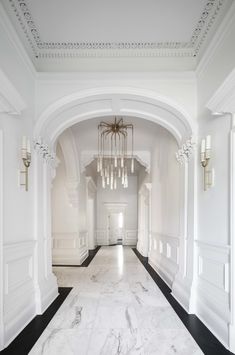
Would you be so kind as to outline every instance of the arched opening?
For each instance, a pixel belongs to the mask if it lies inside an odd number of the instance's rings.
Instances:
[[[151,263],[171,287],[175,296],[184,306],[188,310],[192,311],[191,292],[193,276],[194,205],[188,203],[190,194],[190,201],[195,201],[194,191],[191,187],[191,182],[194,178],[195,170],[194,159],[185,163],[180,169],[175,159],[175,153],[179,146],[194,133],[194,127],[183,110],[173,103],[169,103],[166,99],[160,98],[150,92],[139,91],[138,89],[114,89],[109,88],[86,91],[75,94],[60,100],[45,110],[39,118],[35,131],[35,136],[42,136],[53,152],[57,143],[68,129],[77,124],[115,116],[120,116],[145,123],[149,122],[154,125],[158,126],[161,132],[166,132],[167,140],[161,142],[161,149],[152,150],[152,173],[154,177],[154,184],[149,180],[139,178],[142,187],[138,186],[141,197],[142,210],[142,224],[137,232],[138,241],[137,246],[141,253],[149,257]],[[42,160],[36,157],[38,168],[35,172],[39,176],[43,170],[39,167],[44,164],[49,176],[54,168],[47,165]],[[162,185],[164,179],[161,175],[164,166],[165,175],[172,166],[179,172],[175,175],[171,172],[171,178]],[[50,223],[44,219],[41,224],[48,229],[46,248],[49,255],[50,237]],[[174,217],[177,222],[177,237],[170,232],[167,226],[174,226]],[[162,229],[158,226],[153,228],[155,222],[154,213],[158,213],[158,219],[162,224]],[[88,199],[86,203],[86,212],[88,219],[92,209]],[[42,180],[45,185],[49,186],[51,178]],[[51,270],[51,264],[46,258],[47,270]],[[82,239],[86,238],[87,229],[82,232]],[[177,206],[170,202],[171,198],[177,201]],[[89,235],[97,235],[97,230],[94,234],[90,230]],[[156,196],[161,196],[159,205]],[[77,194],[76,186],[72,194]],[[91,163],[88,153],[87,162]],[[179,184],[175,181],[178,174]],[[178,212],[175,216],[171,209]],[[80,182],[81,176],[75,180]],[[93,244],[97,245],[97,237]],[[54,281],[54,290],[57,287]],[[167,219],[170,214],[172,219]],[[84,213],[80,210],[80,216]],[[49,193],[46,198],[50,199]],[[42,179],[37,176],[38,181]],[[189,217],[191,222],[189,228]],[[38,211],[41,206],[37,206]],[[39,272],[43,274],[43,269]]]

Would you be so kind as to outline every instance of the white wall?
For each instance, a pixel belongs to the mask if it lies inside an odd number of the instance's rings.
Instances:
[[[57,156],[60,162],[56,170],[56,175],[53,181],[52,198],[52,213],[53,259],[53,264],[58,265],[79,265],[85,260],[88,255],[88,244],[87,221],[87,186],[85,174],[81,173],[77,178],[77,180],[71,180],[68,171],[71,171],[69,166],[70,162],[65,160],[60,144],[65,144],[67,146],[71,137],[64,133],[64,137],[59,141],[61,142],[57,147]],[[74,158],[72,164],[76,161]],[[74,154],[71,150],[70,154]]]
[[[223,27],[223,33],[217,34],[214,40],[213,47],[209,48],[205,57],[200,64],[198,72],[198,110],[199,132],[199,141],[209,133],[212,137],[212,155],[210,166],[215,172],[215,183],[213,187],[207,191],[203,191],[202,173],[202,169],[198,163],[198,238],[197,246],[198,250],[196,262],[198,266],[196,270],[197,292],[196,310],[197,314],[226,346],[231,342],[232,335],[229,336],[229,329],[231,305],[230,300],[231,284],[229,284],[230,272],[229,266],[230,260],[230,197],[231,193],[229,181],[230,171],[230,141],[231,119],[229,115],[217,116],[212,116],[211,113],[205,106],[229,74],[234,69],[235,55],[234,39],[235,37],[235,8],[233,5],[228,15],[224,20]],[[235,352],[235,341],[232,348]]]
[[[167,283],[171,286],[174,280],[175,275],[178,269],[178,252],[180,233],[180,167],[175,157],[175,153],[178,149],[176,141],[169,133],[165,132],[158,140],[158,142],[154,148],[152,154],[152,164],[151,179],[152,183],[151,194],[151,244],[151,249],[149,255],[149,260],[152,266],[160,273]]]
[[[79,235],[78,212],[78,206],[72,204],[69,199],[68,190],[66,187],[66,170],[64,158],[60,145],[58,143],[57,152],[57,156],[60,161],[59,165],[56,170],[56,176],[53,181],[52,196],[52,229],[53,245],[52,250],[53,264],[68,264],[73,265],[80,264],[79,243]]]
[[[37,118],[50,105],[57,100],[80,91],[89,89],[113,87],[120,88],[118,87],[137,88],[150,90],[166,98],[171,102],[171,100],[184,108],[186,112],[188,112],[192,120],[196,121],[197,108],[196,95],[196,90],[195,73],[191,72],[172,72],[163,73],[159,72],[147,73],[149,72],[142,72],[131,73],[127,72],[123,73],[118,72],[104,73],[95,72],[91,73],[49,73],[39,73],[37,82],[36,83],[37,94],[36,110]]]
[[[0,151],[2,163],[2,192],[1,197],[2,208],[0,240],[0,272],[1,276],[0,289],[0,349],[8,344],[16,335],[34,316],[36,312],[35,289],[35,269],[34,212],[32,207],[34,182],[32,173],[33,169],[29,168],[29,191],[27,192],[19,186],[18,171],[23,168],[20,149],[23,135],[31,137],[34,114],[34,103],[35,99],[34,80],[32,73],[25,63],[21,54],[10,39],[9,34],[6,30],[6,19],[0,12],[0,45],[1,49],[0,62],[0,131],[2,131],[2,151]]]
[[[29,179],[29,193],[18,186],[18,171],[21,167],[20,148],[22,135],[32,136],[32,129],[41,112],[57,100],[81,90],[110,87],[130,87],[151,90],[159,96],[163,96],[183,108],[199,126],[199,139],[211,133],[213,147],[211,163],[215,170],[215,187],[204,193],[202,185],[202,170],[198,162],[198,185],[194,185],[194,177],[190,176],[191,189],[198,189],[198,204],[197,243],[190,239],[191,249],[197,244],[197,253],[191,265],[198,296],[195,300],[197,314],[224,343],[228,345],[228,329],[230,321],[230,306],[229,297],[231,289],[229,283],[230,250],[229,219],[230,194],[229,185],[229,143],[230,121],[228,115],[218,118],[213,117],[204,106],[234,67],[235,57],[234,42],[235,32],[234,5],[223,23],[223,35],[216,37],[197,70],[197,83],[194,73],[121,73],[39,74],[37,78],[21,47],[14,44],[13,37],[6,28],[7,19],[0,13],[0,43],[1,47],[0,68],[6,76],[1,75],[0,86],[0,128],[3,138],[1,157],[3,164],[3,186],[0,243],[0,275],[5,275],[1,280],[0,307],[0,347],[6,346],[35,314],[43,311],[56,296],[56,283],[50,271],[50,223],[44,215],[50,211],[48,196],[50,180],[50,167],[34,154]],[[170,136],[165,140],[160,141],[161,149],[154,148],[152,158],[152,213],[150,262],[171,286],[178,268],[178,254],[180,233],[179,198],[178,191],[180,168],[175,161],[174,154],[178,147]],[[128,202],[130,197],[132,207],[130,216],[126,217],[126,229],[137,230],[137,181],[129,184],[134,190],[128,193],[102,197],[101,188],[98,192],[97,213],[98,231],[106,228],[105,218],[101,217],[103,205],[100,201],[113,202]],[[86,180],[83,172],[78,189],[79,203],[77,209],[78,232],[82,243],[86,243]],[[54,221],[52,226],[57,230],[75,230],[75,222],[72,228]],[[91,103],[91,112],[99,112],[103,103]],[[114,104],[107,100],[106,104],[108,109]],[[64,189],[61,194],[65,203],[66,198]],[[140,102],[136,101],[137,108],[142,109]],[[192,222],[188,228],[192,236]],[[62,211],[58,208],[56,213],[61,216]],[[41,220],[46,220],[46,224],[40,225]],[[195,202],[188,200],[189,206]],[[59,188],[55,179],[54,186]],[[8,85],[7,90],[5,82],[6,77]],[[77,217],[74,212],[73,220]]]
[[[60,145],[58,143],[57,152],[57,156],[60,162],[56,170],[56,176],[53,181],[52,194],[52,227],[53,233],[78,233],[78,209],[76,206],[72,206],[71,201],[70,203],[66,185],[66,171],[64,159],[61,149]]]

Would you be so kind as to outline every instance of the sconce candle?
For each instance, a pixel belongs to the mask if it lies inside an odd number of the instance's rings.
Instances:
[[[27,153],[31,154],[30,140],[28,138],[27,143]]]
[[[208,159],[210,158],[211,146],[211,137],[209,134],[206,138],[206,158]]]
[[[201,153],[205,153],[206,147],[206,142],[204,138],[201,143]]]
[[[211,149],[211,136],[209,135],[207,135],[206,140],[206,148],[207,150]]]
[[[26,136],[23,136],[22,139],[22,160],[23,158],[26,159],[27,157],[27,140]]]

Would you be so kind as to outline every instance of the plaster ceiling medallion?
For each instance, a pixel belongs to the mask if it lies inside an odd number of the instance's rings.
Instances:
[[[16,19],[32,52],[35,59],[46,58],[105,57],[135,56],[168,57],[174,56],[183,57],[196,57],[207,36],[209,31],[226,0],[203,0],[191,1],[181,0],[175,4],[171,2],[159,0],[154,3],[148,2],[145,7],[141,1],[137,1],[136,5],[130,0],[127,5],[123,3],[116,4],[101,0],[96,16],[94,9],[95,3],[85,2],[70,0],[65,3],[60,1],[51,0],[43,2],[24,0],[7,0],[11,10],[11,17]],[[115,19],[119,14],[123,17],[115,24]],[[142,23],[139,23],[143,10]],[[111,11],[116,12],[115,16]],[[128,15],[130,19],[128,25]]]

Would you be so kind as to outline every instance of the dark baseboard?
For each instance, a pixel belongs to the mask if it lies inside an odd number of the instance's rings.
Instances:
[[[73,288],[67,287],[62,287],[58,289],[59,293],[58,297],[54,301],[47,309],[42,315],[37,315],[23,330],[13,341],[9,346],[0,352],[1,355],[27,355],[30,351],[47,326],[68,295]]]
[[[145,268],[151,276],[172,307],[188,330],[199,346],[205,355],[231,355],[233,354],[222,345],[219,341],[211,332],[200,320],[197,316],[192,314],[188,314],[180,304],[176,300],[172,295],[169,287],[157,273],[150,265],[148,262],[148,258],[143,256],[138,252],[136,248],[132,248],[132,249]]]
[[[88,256],[81,265],[66,265],[62,264],[56,265],[51,265],[54,267],[88,267],[90,263],[93,259],[101,247],[102,246],[97,246],[95,249],[91,250],[89,250],[89,254]]]

